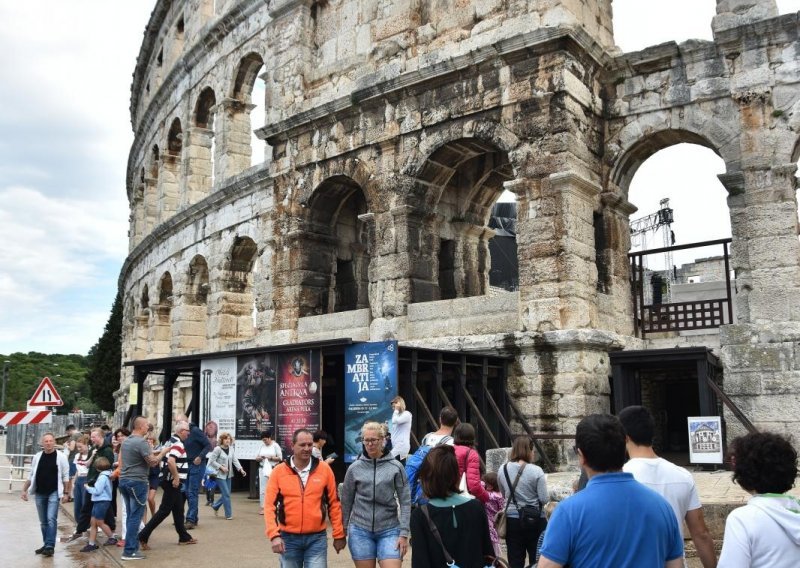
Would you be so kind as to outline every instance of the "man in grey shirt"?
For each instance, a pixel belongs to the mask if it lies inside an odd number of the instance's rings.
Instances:
[[[142,560],[145,556],[138,552],[139,546],[138,532],[141,521],[147,501],[149,467],[157,465],[162,457],[161,453],[154,453],[145,438],[148,431],[148,422],[145,417],[139,416],[134,420],[132,433],[121,445],[121,456],[122,466],[119,483],[119,491],[125,502],[127,510],[125,547],[121,559],[126,560]]]

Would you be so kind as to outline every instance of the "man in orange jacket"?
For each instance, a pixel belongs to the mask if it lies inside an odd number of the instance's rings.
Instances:
[[[281,568],[327,568],[326,513],[329,517],[333,526],[334,548],[338,554],[345,546],[346,540],[342,519],[342,512],[336,489],[335,477],[328,464],[312,457],[313,435],[309,429],[298,429],[292,434],[293,456],[285,460],[274,468],[270,476],[266,491],[265,506],[266,535],[270,539],[273,552],[280,555]]]

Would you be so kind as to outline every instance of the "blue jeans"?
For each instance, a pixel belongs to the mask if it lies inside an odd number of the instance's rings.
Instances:
[[[198,520],[198,502],[201,482],[205,473],[205,464],[203,459],[200,464],[196,465],[190,461],[186,492],[186,498],[188,503],[188,507],[186,515],[186,522],[191,522],[197,524]]]
[[[74,490],[73,505],[74,518],[76,522],[78,521],[83,504],[84,499],[87,495],[85,490],[86,476],[79,476],[75,478]]]
[[[217,485],[219,488],[221,493],[220,498],[211,506],[215,511],[224,506],[224,512],[226,517],[232,517],[231,492],[231,477],[229,477],[225,479],[217,478]]]
[[[327,534],[325,530],[317,533],[305,534],[293,534],[282,532],[281,537],[284,543],[285,551],[280,557],[280,568],[327,568]]]
[[[54,548],[57,534],[57,521],[59,505],[59,499],[57,490],[47,494],[35,494],[35,501],[39,518],[44,547]]]
[[[130,555],[138,551],[139,547],[139,528],[147,502],[147,498],[149,487],[148,481],[135,480],[122,478],[119,482],[119,491],[124,501],[127,512],[126,525],[126,537],[123,555]]]

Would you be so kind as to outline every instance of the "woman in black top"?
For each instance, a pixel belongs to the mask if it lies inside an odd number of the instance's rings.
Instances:
[[[478,500],[459,495],[458,486],[460,479],[459,469],[453,446],[443,445],[432,448],[425,459],[419,473],[419,479],[425,495],[429,500],[428,504],[412,511],[410,524],[412,539],[412,568],[445,568],[446,562],[443,546],[459,568],[482,568],[489,564],[494,554],[484,507]],[[422,507],[426,507],[431,520],[438,529],[442,543],[438,542],[430,527]]]

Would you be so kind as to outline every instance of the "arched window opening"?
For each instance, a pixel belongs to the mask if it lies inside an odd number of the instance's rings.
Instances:
[[[215,182],[216,164],[216,155],[215,146],[216,142],[215,129],[217,124],[216,115],[216,98],[214,92],[209,86],[201,92],[195,107],[194,118],[194,124],[190,131],[189,144],[189,150],[187,154],[187,183],[186,206],[195,203],[208,195]]]
[[[178,157],[181,155],[182,147],[182,141],[183,137],[180,119],[175,118],[172,123],[169,132],[167,149],[169,155]]]
[[[226,269],[223,273],[222,280],[223,293],[220,305],[219,337],[223,344],[251,338],[254,334],[254,329],[252,312],[254,299],[253,288],[253,271],[258,252],[256,243],[249,237],[235,237]]]
[[[160,280],[158,292],[158,303],[153,306],[154,315],[153,322],[153,333],[150,344],[151,349],[151,353],[161,355],[169,354],[172,335],[171,332],[171,319],[173,304],[173,281],[170,273],[166,271]]]
[[[361,187],[353,180],[345,176],[336,176],[325,181],[315,190],[309,202],[308,232],[305,237],[303,264],[303,276],[300,309],[300,317],[360,309],[369,307],[368,291],[369,285],[368,273],[370,257],[367,229],[359,217],[367,212],[367,203]]]
[[[514,289],[518,286],[518,278],[515,225],[516,211],[514,204],[494,206],[504,192],[503,184],[514,176],[506,154],[490,143],[475,139],[462,139],[447,144],[430,155],[418,177],[420,183],[430,188],[427,193],[431,196],[430,208],[436,208],[436,214],[425,228],[436,237],[428,240],[433,246],[422,253],[434,268],[429,274],[435,278],[430,286],[416,286],[412,296],[413,302],[460,298],[488,294],[492,273],[499,288]],[[489,243],[499,231],[506,242]],[[412,275],[417,281],[424,280],[421,275]],[[492,248],[497,249],[496,259],[492,258]],[[505,200],[513,201],[513,197],[506,194]]]
[[[515,291],[519,289],[519,271],[517,251],[517,197],[512,191],[504,190],[493,207],[488,227],[493,230],[494,234],[489,241],[490,264],[489,281],[490,288],[497,290]]]
[[[150,316],[149,301],[149,292],[148,287],[145,283],[140,297],[139,310],[135,315],[134,356],[135,359],[141,359],[145,357],[148,351],[149,339]]]
[[[265,68],[262,56],[257,53],[250,53],[241,60],[234,79],[231,101],[226,109],[226,119],[231,121],[231,131],[239,133],[248,133],[248,140],[238,140],[220,151],[225,157],[225,177],[235,175],[254,165],[263,163],[269,152],[264,142],[255,137],[254,130],[264,125],[267,93],[265,83],[262,77]]]

